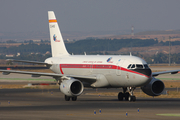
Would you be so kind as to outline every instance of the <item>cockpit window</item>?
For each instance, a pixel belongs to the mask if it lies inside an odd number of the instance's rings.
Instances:
[[[131,67],[131,63],[128,67],[129,69]]]
[[[144,68],[146,69],[149,68],[147,64],[144,64]]]
[[[149,68],[147,64],[142,65],[144,64],[129,64],[127,68],[130,69],[148,69]]]
[[[136,68],[139,69],[143,69],[143,65],[140,64],[136,64]]]
[[[131,68],[135,68],[135,64],[134,63],[131,67]]]

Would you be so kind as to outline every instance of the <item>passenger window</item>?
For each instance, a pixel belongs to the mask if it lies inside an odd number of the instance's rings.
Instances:
[[[137,64],[136,63],[136,68],[141,69],[143,69],[143,65]]]
[[[135,68],[135,64],[134,63],[131,67],[131,68]]]
[[[131,67],[131,63],[128,67],[129,69]]]

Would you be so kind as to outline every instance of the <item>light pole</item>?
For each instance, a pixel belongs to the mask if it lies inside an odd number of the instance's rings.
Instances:
[[[171,66],[171,37],[169,35],[169,66]]]

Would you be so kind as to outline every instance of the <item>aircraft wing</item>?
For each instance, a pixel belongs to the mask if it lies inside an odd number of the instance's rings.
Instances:
[[[166,73],[174,74],[178,73],[180,70],[180,69],[178,70],[174,70],[166,71],[158,72],[154,72],[153,71],[152,76],[154,76],[154,77],[159,75],[162,74],[168,74]]]
[[[35,72],[23,71],[9,70],[1,70],[0,68],[0,72],[4,72],[1,74],[6,75],[7,75],[11,73],[26,74],[32,75],[32,77],[48,76],[51,77],[60,79],[60,78],[64,76],[68,77],[72,77],[76,79],[79,79],[81,81],[92,83],[96,81],[97,80],[96,76],[86,76],[72,75],[63,75],[65,74],[61,75],[63,74],[49,73]]]
[[[35,61],[22,60],[9,59],[7,59],[7,61],[18,62],[28,63],[37,64],[46,65],[50,65],[48,63]]]

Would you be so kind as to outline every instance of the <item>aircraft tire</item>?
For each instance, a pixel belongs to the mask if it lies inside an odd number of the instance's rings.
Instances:
[[[128,99],[129,102],[133,101],[134,103],[136,101],[136,97],[134,96],[129,96]]]
[[[70,99],[70,97],[65,95],[65,101],[69,101]]]
[[[118,96],[118,100],[120,101],[124,100],[123,99],[124,94],[121,92],[119,92]]]
[[[132,96],[129,96],[128,99],[129,102],[133,101],[132,100]]]
[[[136,101],[136,97],[135,96],[131,96],[133,97],[132,100],[134,103]]]
[[[129,92],[126,92],[124,96],[125,96],[125,101],[128,101],[129,96],[130,96]]]
[[[72,101],[76,101],[77,100],[77,96],[73,97],[72,96]]]

